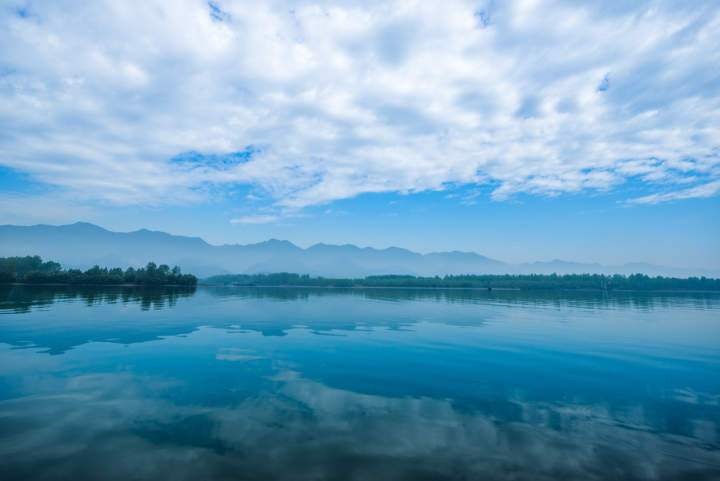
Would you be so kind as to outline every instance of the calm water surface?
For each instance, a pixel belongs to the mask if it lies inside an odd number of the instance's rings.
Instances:
[[[452,290],[346,290],[202,288],[191,290],[0,288],[0,479],[326,480],[442,479],[519,480],[720,480],[720,296],[708,294],[676,295],[495,292]]]

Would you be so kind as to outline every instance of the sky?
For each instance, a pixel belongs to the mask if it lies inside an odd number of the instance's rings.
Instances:
[[[380,247],[399,246],[419,251],[468,250],[509,262],[560,259],[608,264],[643,262],[682,267],[720,268],[720,5],[717,1],[497,1],[493,0],[339,1],[115,0],[49,2],[0,0],[0,224],[92,222],[112,230],[150,229],[202,237],[212,243],[250,243],[278,237],[305,246],[320,242]]]

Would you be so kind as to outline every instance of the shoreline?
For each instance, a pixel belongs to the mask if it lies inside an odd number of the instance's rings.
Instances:
[[[197,285],[169,284],[139,284],[133,283],[111,284],[105,284],[99,283],[95,284],[89,283],[30,283],[15,282],[11,283],[0,283],[0,286],[32,286],[45,287],[49,286],[64,287],[80,286],[81,287],[183,287],[181,288],[197,287]]]
[[[599,288],[531,288],[509,287],[449,287],[427,286],[368,286],[356,285],[352,286],[312,285],[238,285],[199,283],[195,285],[169,284],[136,284],[132,283],[112,284],[64,283],[27,283],[15,282],[13,283],[0,283],[0,287],[5,286],[40,287],[76,287],[117,288],[127,287],[138,288],[180,288],[185,289],[201,287],[212,287],[244,289],[315,289],[330,290],[412,290],[435,291],[473,291],[492,292],[496,291],[507,292],[588,292],[604,293],[608,294],[617,293],[663,293],[678,294],[683,293],[706,294],[720,294],[720,290],[663,289],[611,289],[607,290]]]
[[[492,287],[446,287],[420,286],[325,286],[303,285],[239,285],[198,283],[197,287],[216,287],[239,288],[260,288],[264,289],[271,288],[294,289],[294,288],[309,289],[340,289],[351,290],[372,289],[441,290],[474,290],[487,292],[502,291],[525,292],[552,291],[575,292],[596,292],[619,293],[709,293],[720,294],[719,290],[689,290],[680,289],[670,290],[666,289],[648,290],[616,289],[607,290],[598,288],[546,288]]]

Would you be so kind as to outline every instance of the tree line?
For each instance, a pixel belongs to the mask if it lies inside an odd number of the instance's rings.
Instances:
[[[144,267],[137,268],[129,267],[124,270],[118,267],[114,268],[101,267],[97,265],[85,271],[78,269],[63,269],[59,263],[52,261],[43,261],[40,256],[27,256],[25,257],[12,257],[0,258],[0,283],[51,284],[102,285],[136,284],[143,285],[172,285],[193,286],[197,285],[197,278],[191,274],[183,274],[178,266],[172,268],[164,264],[158,265],[151,261]]]
[[[678,278],[658,276],[654,277],[643,274],[622,275],[584,274],[572,274],[560,275],[556,274],[502,275],[453,275],[429,277],[420,277],[405,275],[394,275],[372,276],[357,279],[313,277],[291,273],[274,273],[276,274],[222,275],[207,278],[203,282],[210,284],[249,286],[296,286],[319,287],[415,287],[438,288],[501,288],[524,289],[589,289],[612,290],[673,290],[720,291],[720,279],[701,277]]]

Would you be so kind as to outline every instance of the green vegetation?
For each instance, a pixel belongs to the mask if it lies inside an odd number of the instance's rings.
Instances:
[[[530,289],[591,289],[614,290],[673,290],[720,291],[720,279],[690,277],[692,278],[650,277],[644,274],[622,275],[580,274],[560,275],[459,275],[439,277],[422,277],[393,275],[381,276],[371,276],[361,279],[346,279],[314,277],[289,273],[242,275],[223,275],[210,277],[202,282],[212,284],[247,286],[297,286],[320,287],[413,287],[436,288],[499,288]]]
[[[85,271],[77,269],[63,269],[59,263],[51,261],[44,261],[38,256],[27,256],[25,257],[16,257],[0,258],[0,283],[51,284],[102,285],[134,284],[141,285],[174,285],[193,286],[197,284],[197,278],[190,274],[182,274],[180,268],[176,266],[172,268],[164,264],[159,266],[150,261],[144,268],[135,269],[129,266],[124,272],[121,268],[102,268],[97,265]]]

